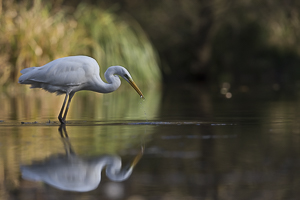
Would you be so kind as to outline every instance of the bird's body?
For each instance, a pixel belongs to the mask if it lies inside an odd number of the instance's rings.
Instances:
[[[34,67],[28,68],[21,70],[22,75],[19,79],[20,84],[31,84],[31,88],[42,88],[49,92],[60,94],[75,92],[82,90],[90,90],[105,93],[111,92],[115,90],[120,86],[120,82],[114,85],[116,87],[111,87],[110,86],[111,90],[106,90],[102,89],[110,85],[102,81],[99,75],[100,71],[97,62],[93,58],[85,56],[71,56],[57,59],[48,63],[43,66],[39,67]]]
[[[22,177],[25,179],[35,181],[42,181],[51,185],[59,189],[70,191],[85,192],[93,190],[98,186],[101,180],[101,172],[103,168],[106,168],[106,175],[110,180],[120,182],[128,179],[132,172],[134,167],[140,158],[142,154],[141,153],[136,156],[136,162],[131,164],[129,168],[122,169],[122,165],[121,158],[117,156],[111,156],[109,155],[91,159],[86,159],[73,155],[64,156],[62,155],[52,156],[48,158],[42,162],[37,162],[34,164],[21,166]]]
[[[24,84],[30,84],[32,88],[41,88],[51,93],[66,94],[66,97],[61,110],[59,117],[58,117],[61,123],[65,123],[65,120],[70,101],[76,92],[82,90],[89,90],[101,93],[107,93],[115,91],[120,86],[121,82],[119,76],[125,79],[138,93],[142,98],[143,95],[132,79],[130,74],[124,67],[118,66],[112,66],[108,68],[104,75],[107,82],[102,81],[99,75],[100,71],[99,66],[95,59],[87,56],[71,56],[69,57],[59,58],[40,67],[32,67],[21,70],[22,75],[19,78],[19,83]],[[63,112],[68,96],[69,98],[64,117],[62,117]]]

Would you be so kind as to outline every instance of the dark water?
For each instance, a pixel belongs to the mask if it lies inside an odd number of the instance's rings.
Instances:
[[[116,106],[113,101],[102,100],[106,106],[106,116],[99,115],[93,110],[71,114],[66,129],[60,130],[54,113],[48,118],[47,114],[33,114],[17,118],[13,111],[7,114],[11,117],[4,118],[0,125],[0,199],[126,199],[130,200],[159,199],[267,199],[298,199],[300,182],[300,127],[299,123],[300,99],[296,89],[285,90],[275,90],[270,87],[244,87],[231,88],[229,97],[220,93],[221,88],[217,87],[194,86],[168,87],[151,94],[159,98],[151,99],[142,102],[138,101],[132,105],[122,105],[128,110],[116,109],[116,113],[124,113],[124,115],[110,113]],[[78,97],[78,102],[70,109],[77,110],[76,105],[81,104],[87,96]],[[106,169],[111,169],[111,173],[107,174]]]

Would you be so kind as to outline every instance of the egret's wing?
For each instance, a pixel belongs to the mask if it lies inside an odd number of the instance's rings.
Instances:
[[[91,62],[91,59],[85,59],[90,57],[79,56],[74,57],[67,57],[58,59],[51,62],[41,67],[37,67],[29,68],[22,70],[21,73],[25,73],[18,79],[20,83],[28,84],[37,83],[43,83],[50,84],[56,86],[73,86],[80,85],[85,83],[94,75],[99,74],[99,67],[95,66],[94,67],[95,63]]]
[[[57,86],[65,86],[80,85],[86,82],[87,79],[85,71],[82,67],[78,66],[78,62],[74,65],[68,65],[71,63],[64,63],[63,65],[59,63],[55,63],[55,65],[48,66],[50,65],[46,64],[44,67],[37,68],[33,71],[31,73],[27,79],[28,80],[36,82],[49,84]],[[52,64],[54,63],[50,63],[48,64]]]

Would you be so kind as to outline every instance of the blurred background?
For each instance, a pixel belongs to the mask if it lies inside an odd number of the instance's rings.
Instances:
[[[299,12],[300,6],[299,1],[289,0],[282,1],[216,0],[209,1],[197,0],[160,1],[156,0],[111,0],[107,1],[79,0],[69,1],[59,0],[45,1],[41,0],[29,1],[13,1],[1,0],[0,17],[0,84],[4,85],[17,82],[19,71],[23,68],[42,65],[54,59],[65,56],[81,54],[89,55],[97,59],[103,72],[109,66],[116,64],[124,65],[146,85],[163,82],[164,84],[173,83],[199,82],[218,83],[228,82],[232,85],[244,86],[260,83],[270,85],[275,89],[282,88],[289,85],[300,84],[300,71],[299,67],[300,41],[298,36],[300,28]]]
[[[140,148],[141,141],[145,141],[146,145],[144,156],[129,180],[124,185],[129,200],[142,198],[131,198],[133,194],[144,195],[146,199],[210,199],[297,199],[299,195],[299,183],[300,85],[300,37],[300,1],[292,0],[162,0],[30,0],[0,0],[0,173],[0,199],[48,199],[54,195],[78,199],[97,199],[106,191],[105,187],[83,195],[64,193],[41,184],[22,181],[19,169],[20,164],[25,164],[64,152],[59,133],[57,116],[64,97],[59,97],[41,90],[30,90],[29,86],[17,84],[21,69],[34,66],[41,66],[57,58],[73,55],[87,55],[95,58],[100,66],[102,79],[105,70],[111,65],[122,65],[129,70],[134,80],[144,93],[146,100],[142,101],[128,84],[123,84],[118,91],[105,95],[89,92],[79,92],[72,102],[68,118],[68,129],[73,148],[81,156],[116,153],[128,160],[132,159]],[[109,182],[104,175],[103,186]]]

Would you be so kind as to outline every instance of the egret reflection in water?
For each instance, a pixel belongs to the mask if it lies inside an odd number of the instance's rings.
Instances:
[[[106,174],[109,179],[113,181],[123,181],[129,178],[135,166],[143,155],[143,147],[141,150],[136,156],[129,167],[122,168],[122,162],[120,156],[104,155],[93,158],[83,158],[76,155],[73,150],[68,137],[65,126],[61,126],[59,130],[63,140],[66,153],[66,155],[58,154],[59,155],[54,155],[44,160],[34,164],[21,166],[22,177],[27,180],[37,181],[41,181],[62,190],[84,192],[90,191],[97,188],[101,180],[101,172],[104,167],[106,167]]]

